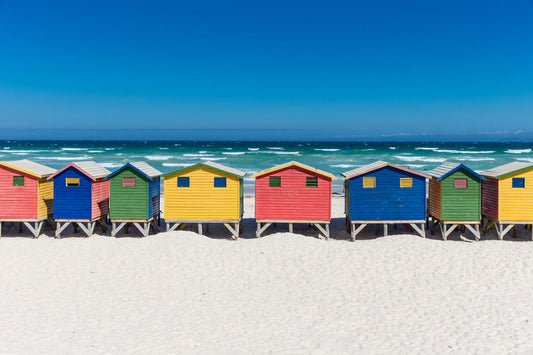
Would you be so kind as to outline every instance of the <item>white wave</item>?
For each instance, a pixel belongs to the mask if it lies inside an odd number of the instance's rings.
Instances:
[[[88,156],[79,156],[75,157],[55,156],[51,156],[49,157],[37,157],[37,159],[42,160],[48,160],[67,161],[79,161],[88,160],[91,158]]]
[[[245,152],[224,152],[221,154],[228,155],[242,155],[247,153]]]
[[[118,163],[109,163],[103,162],[105,163],[100,163],[98,164],[106,168],[115,168],[120,167],[124,164]]]
[[[353,166],[349,164],[333,164],[329,166],[333,167],[344,168],[349,168]]]
[[[228,159],[224,157],[217,158],[201,157],[200,160],[207,161],[215,161]]]
[[[45,150],[22,150],[14,149],[16,150],[6,149],[2,149],[4,150],[0,150],[0,152],[7,153],[17,154],[18,153],[23,153],[27,154],[32,153],[38,153],[45,152]]]
[[[532,153],[532,149],[509,149],[504,151],[506,152],[504,153],[512,154]]]
[[[403,161],[410,162],[422,162],[441,163],[445,161],[447,160],[444,158],[434,158],[415,156],[407,156],[397,155],[396,158]]]
[[[284,150],[284,148],[280,147],[267,147],[268,149],[275,150]]]
[[[333,148],[317,148],[313,149],[316,151],[333,152],[338,151],[341,149]]]
[[[285,155],[300,155],[299,152],[299,151],[294,152],[276,151],[265,151],[264,153],[272,154]]]
[[[181,146],[181,144],[174,144],[174,146]]]
[[[532,162],[533,164],[533,158],[516,158],[516,160],[521,161],[528,162]]]
[[[221,149],[228,150],[233,150],[233,148],[229,147],[225,147],[227,148],[223,148]]]
[[[18,155],[29,155],[29,153],[27,152],[16,152],[18,153],[13,153],[11,154]]]
[[[439,149],[438,147],[416,147],[415,150],[420,150],[435,151]]]
[[[396,150],[397,148],[398,147],[394,147],[390,146],[392,147],[387,147],[391,150]]]
[[[373,148],[365,148],[367,149],[362,149],[362,151],[375,151],[375,149]]]
[[[84,148],[64,147],[65,148],[61,148],[61,150],[66,151],[85,151],[89,149],[90,148]]]
[[[88,153],[104,153],[104,151],[100,150],[89,150]]]
[[[189,166],[192,164],[188,163],[162,163],[162,166],[169,167],[182,167]]]
[[[117,153],[114,155],[121,156],[124,154],[122,153]]]
[[[207,153],[207,151],[203,150],[205,151],[200,151],[197,153],[203,154]]]
[[[198,154],[192,153],[186,153],[181,155],[183,156],[181,157],[210,157],[215,156],[212,154],[206,154],[202,153]]]
[[[495,152],[494,150],[488,151],[468,151],[458,150],[440,149],[436,149],[435,152],[441,153],[460,154],[490,154]]]
[[[261,148],[247,148],[248,150],[253,151],[257,151]]]
[[[146,155],[145,158],[149,160],[156,161],[162,161],[167,160],[171,158],[172,158],[172,156],[164,155]]]
[[[482,157],[456,157],[453,159],[460,161],[474,161],[472,162],[479,161],[494,161],[495,159],[496,158]]]
[[[421,164],[409,164],[409,168],[419,168],[417,169],[425,167],[427,165]]]
[[[170,148],[166,147],[160,147],[158,149],[163,150],[167,150]]]
[[[106,147],[103,149],[109,151],[116,150],[116,148],[112,147],[114,148],[110,148]]]

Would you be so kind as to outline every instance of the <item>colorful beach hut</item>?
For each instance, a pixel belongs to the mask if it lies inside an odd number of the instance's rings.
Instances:
[[[384,235],[387,235],[389,224],[407,224],[423,237],[425,237],[426,210],[426,180],[430,176],[400,166],[383,161],[378,161],[340,174],[345,178],[344,185],[345,196],[346,224],[350,231],[352,240],[369,224],[383,225]]]
[[[109,209],[109,181],[103,180],[111,172],[93,161],[82,161],[71,163],[47,178],[54,181],[54,203],[53,214],[56,224],[56,237],[60,238],[63,231],[72,223],[76,232],[78,225],[87,236],[91,236],[94,231],[95,224],[98,223],[104,232],[106,231],[106,220]]]
[[[451,162],[446,162],[428,173],[431,177],[429,184],[429,216],[431,220],[431,232],[433,235],[436,224],[440,224],[441,232],[444,241],[456,227],[463,226],[472,232],[476,239],[480,240],[480,232],[479,227],[481,223],[481,185],[485,178],[463,164]]]
[[[198,233],[202,234],[202,224],[217,223],[223,223],[231,233],[233,239],[238,239],[240,230],[243,211],[243,179],[246,173],[242,171],[213,162],[203,162],[174,171],[164,175],[164,217],[168,231],[176,230],[181,224],[194,223],[198,224]]]
[[[133,224],[141,233],[144,236],[148,236],[150,227],[153,227],[154,232],[158,232],[158,227],[160,216],[160,177],[162,173],[145,162],[140,161],[128,163],[107,176],[104,180],[109,180],[110,187],[109,216],[112,226],[111,236],[115,236],[125,226],[127,230],[129,224]]]
[[[486,179],[482,184],[482,214],[486,231],[493,226],[495,226],[499,239],[503,239],[506,234],[512,229],[518,225],[533,225],[533,164],[525,162],[513,162],[481,172]],[[533,227],[531,238],[533,239]]]
[[[51,221],[53,210],[53,183],[46,178],[55,172],[56,170],[29,160],[24,159],[22,160],[8,161],[0,162],[0,237],[2,231],[1,222],[20,222],[20,229],[24,223],[36,239],[39,235],[45,220]]]
[[[329,238],[329,226],[331,218],[331,201],[332,181],[337,178],[331,174],[295,161],[291,161],[271,168],[252,175],[256,180],[255,189],[255,216],[257,224],[257,238],[273,223],[288,223],[290,232],[292,232],[294,223],[306,223],[315,225],[325,238]]]

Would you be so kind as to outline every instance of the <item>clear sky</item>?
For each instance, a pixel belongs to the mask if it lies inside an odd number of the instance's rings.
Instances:
[[[45,127],[53,129],[185,129],[264,130],[275,138],[277,129],[312,131],[315,136],[336,134],[347,138],[374,137],[400,137],[466,134],[476,136],[487,134],[505,137],[533,133],[533,0],[483,1],[456,0],[286,1],[48,1],[0,0],[0,128],[26,130]]]

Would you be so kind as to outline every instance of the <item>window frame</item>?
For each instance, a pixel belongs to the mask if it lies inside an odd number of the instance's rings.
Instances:
[[[122,187],[136,187],[136,177],[122,177]],[[125,180],[128,179],[129,181],[133,181],[133,184],[125,184]]]
[[[175,185],[179,188],[189,188],[190,186],[190,177],[178,177],[177,180],[177,185]],[[180,184],[180,181],[185,182],[186,180],[186,185],[184,185]]]
[[[313,188],[318,188],[318,178],[316,177],[306,177],[306,187]],[[311,181],[311,186],[310,184]]]
[[[413,186],[413,178],[411,177],[400,177],[399,184],[400,188],[412,188]],[[405,184],[407,181],[407,185]],[[403,181],[403,185],[402,183]]]
[[[271,187],[276,188],[281,187],[281,176],[269,176],[269,187]],[[277,181],[277,183],[274,183],[274,181]]]
[[[227,178],[225,177],[214,177],[213,182],[213,187],[216,188],[226,188],[227,186]],[[223,180],[223,186],[221,185],[217,185],[217,181],[222,182]]]
[[[65,186],[68,187],[79,187],[81,183],[80,182],[80,178],[78,177],[66,177],[65,180]]]
[[[363,189],[372,189],[376,188],[377,185],[376,178],[375,176],[366,176],[362,178],[362,185]],[[372,183],[369,183],[370,182]]]
[[[468,189],[469,185],[468,183],[468,179],[466,178],[454,178],[453,183],[453,188],[456,189]],[[457,186],[457,182],[460,181],[464,181],[464,186]]]
[[[525,189],[525,178],[521,177],[514,177],[516,178],[512,178],[512,185],[511,185],[513,189]],[[518,183],[519,181],[521,186],[516,186],[518,185],[514,183]]]
[[[12,177],[12,186],[15,187],[24,187],[25,185],[25,177],[22,175],[17,175]],[[15,181],[18,180],[18,182]]]

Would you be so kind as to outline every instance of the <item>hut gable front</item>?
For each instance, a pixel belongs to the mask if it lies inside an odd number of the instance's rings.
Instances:
[[[426,219],[426,177],[421,174],[412,172],[406,169],[397,168],[391,165],[385,165],[349,178],[350,174],[346,173],[349,183],[349,220],[354,221],[410,221]]]
[[[290,165],[279,170],[273,170],[261,175],[256,175],[256,197],[255,216],[257,220],[329,221],[331,217],[331,177],[315,170],[306,169],[297,165]]]
[[[0,165],[0,219],[7,219],[11,218],[18,219],[30,219],[37,218],[38,192],[38,178],[34,176],[6,166]],[[18,182],[23,180],[23,185]]]
[[[110,185],[110,219],[148,219],[148,182],[145,176],[130,167],[126,167],[109,179]],[[123,183],[125,179],[127,182]]]
[[[165,198],[164,215],[166,220],[211,220],[215,221],[224,220],[239,220],[242,216],[242,177],[223,171],[221,165],[212,165],[216,168],[203,163],[164,175],[164,194]]]
[[[499,179],[498,183],[499,197],[498,195],[499,205],[498,214],[500,220],[511,221],[533,221],[533,166],[530,169],[524,170],[518,172]]]
[[[53,178],[54,184],[54,219],[83,219],[90,220],[92,216],[92,179],[74,167],[75,166],[71,166],[57,173]],[[69,185],[74,185],[71,179],[78,179],[79,183],[77,186],[67,186],[67,179],[69,179]]]
[[[440,181],[441,189],[441,220],[450,221],[476,221],[481,219],[481,183],[480,178],[465,170],[461,169],[456,171]],[[456,187],[458,178],[462,181],[466,181],[466,187]]]

